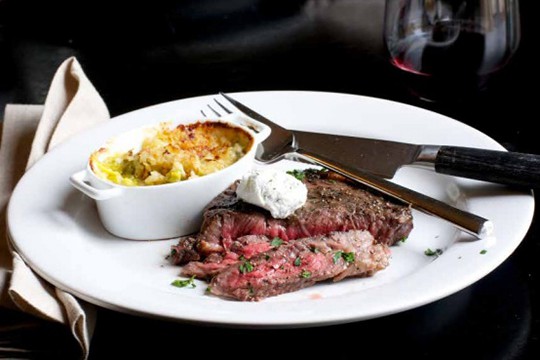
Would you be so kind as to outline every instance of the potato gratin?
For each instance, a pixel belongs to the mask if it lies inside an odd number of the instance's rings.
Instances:
[[[253,144],[253,138],[243,129],[219,122],[198,122],[193,124],[181,125],[172,128],[166,123],[161,124],[147,136],[143,140],[139,151],[132,149],[125,152],[114,152],[106,148],[102,148],[92,154],[90,160],[90,166],[97,176],[115,183],[127,186],[139,186],[156,185],[176,182],[203,176],[218,171],[231,165],[244,156],[250,149]]]

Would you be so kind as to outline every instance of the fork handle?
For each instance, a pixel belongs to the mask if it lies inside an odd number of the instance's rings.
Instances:
[[[445,220],[467,233],[479,238],[483,238],[489,236],[493,230],[493,225],[489,220],[471,213],[464,211],[438,200],[366,172],[356,168],[352,168],[330,159],[325,158],[316,154],[301,150],[298,150],[290,155],[324,167],[371,188],[409,205],[413,208],[428,214]]]

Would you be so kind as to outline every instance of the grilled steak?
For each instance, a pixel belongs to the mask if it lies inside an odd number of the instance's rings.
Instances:
[[[245,301],[256,301],[271,296],[293,291],[310,286],[318,282],[330,279],[338,281],[346,277],[352,277],[369,276],[387,266],[390,255],[389,245],[377,243],[368,231],[353,230],[346,232],[336,232],[326,235],[292,241],[255,256],[250,259],[240,258],[217,273],[212,279],[208,290],[213,294]]]
[[[221,254],[220,260],[227,257],[235,240],[246,235],[262,235],[268,238],[279,237],[285,241],[327,234],[334,231],[368,230],[380,244],[391,245],[408,235],[413,227],[411,211],[408,207],[394,203],[354,185],[335,173],[312,170],[305,172],[304,182],[308,189],[308,198],[306,204],[286,219],[275,219],[265,210],[237,199],[235,192],[237,184],[235,183],[211,202],[205,210],[203,223],[200,233],[195,237],[182,238],[177,246],[173,247],[172,260],[179,265],[190,261],[203,259],[213,254]]]
[[[268,251],[273,248],[271,239],[263,235],[248,235],[239,238],[233,241],[229,250],[223,253],[214,253],[210,255],[202,262],[196,261],[192,261],[185,265],[182,270],[182,275],[190,277],[194,275],[200,279],[209,279],[223,269],[232,264],[238,262],[240,258],[249,259],[257,255]]]

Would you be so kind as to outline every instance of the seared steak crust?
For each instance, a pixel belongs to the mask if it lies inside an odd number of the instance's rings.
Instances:
[[[390,251],[387,244],[376,243],[372,235],[367,231],[354,230],[346,232],[336,232],[326,235],[292,241],[255,256],[250,259],[240,258],[219,271],[212,279],[208,290],[213,294],[244,301],[256,301],[271,296],[293,291],[310,286],[318,282],[330,279],[337,281],[347,277],[369,276],[376,272],[385,268],[389,264]]]
[[[199,260],[197,256],[204,258],[214,254],[228,254],[235,239],[247,235],[260,235],[270,238],[279,237],[285,241],[327,234],[334,231],[368,230],[380,244],[391,245],[408,235],[413,227],[411,211],[409,207],[397,204],[354,185],[335,173],[314,170],[305,172],[304,182],[308,189],[308,198],[306,204],[286,219],[275,219],[265,210],[246,203],[238,199],[235,192],[237,184],[233,184],[225,191],[213,200],[205,210],[203,224],[195,240],[191,237],[181,239],[178,245],[173,248],[173,263],[182,264],[194,260]]]

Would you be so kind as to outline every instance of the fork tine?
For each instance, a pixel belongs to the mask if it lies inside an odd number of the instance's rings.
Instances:
[[[217,99],[213,98],[214,102],[218,105],[228,114],[232,114],[233,112],[220,102]],[[260,133],[258,132],[262,131],[252,124],[248,123],[245,123],[243,124],[256,133]],[[224,94],[220,93],[221,94],[223,95]],[[207,106],[209,106],[208,104]]]
[[[232,114],[232,111],[227,108],[221,103],[216,99],[214,97],[214,101],[228,114]]]
[[[210,105],[208,104],[207,106],[216,116],[221,117],[221,114],[217,111]]]

